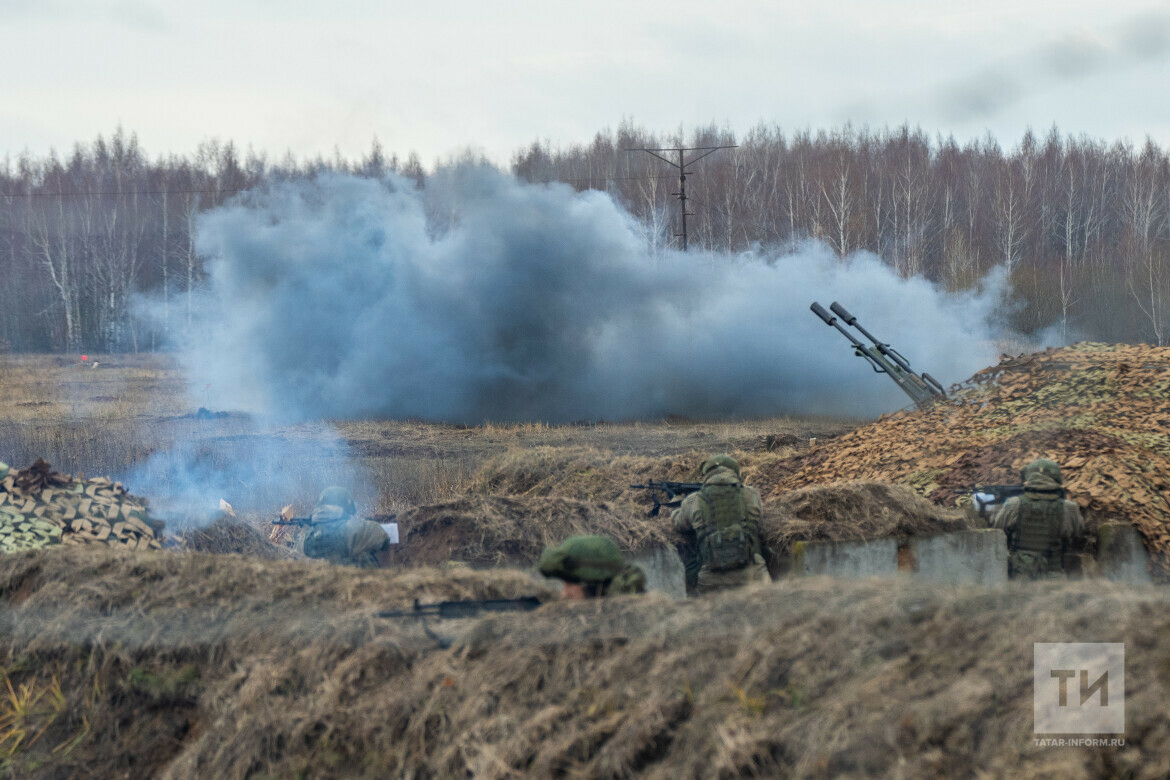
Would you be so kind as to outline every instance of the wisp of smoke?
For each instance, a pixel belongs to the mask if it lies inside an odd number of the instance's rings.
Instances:
[[[940,89],[937,94],[937,102],[947,118],[962,121],[985,118],[1034,94],[1061,84],[1074,82],[1111,71],[1160,59],[1170,53],[1170,13],[1162,9],[1154,9],[1135,16],[1115,30],[1095,31],[1093,35],[1073,35],[1045,44],[1027,56],[1008,61]]]
[[[948,296],[922,278],[902,279],[876,256],[859,252],[842,261],[825,246],[812,242],[795,251],[734,256],[708,252],[649,254],[632,216],[603,192],[574,192],[568,185],[527,185],[489,166],[463,166],[442,170],[420,191],[411,181],[330,175],[253,192],[204,216],[197,228],[197,248],[209,261],[209,290],[188,362],[193,387],[212,382],[228,406],[286,420],[388,417],[452,422],[626,420],[673,414],[700,417],[819,413],[869,415],[907,405],[894,383],[872,374],[843,338],[808,311],[810,302],[840,300],[872,331],[944,383],[963,379],[995,358],[989,317],[1000,300],[1002,280],[990,280],[979,295]]]

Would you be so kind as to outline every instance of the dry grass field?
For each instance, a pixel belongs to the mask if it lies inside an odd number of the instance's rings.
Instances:
[[[857,421],[831,418],[782,418],[742,421],[668,420],[649,422],[566,425],[486,423],[473,427],[415,421],[373,420],[274,426],[237,411],[216,406],[214,389],[189,397],[187,381],[173,357],[162,355],[89,355],[96,368],[85,367],[76,357],[0,355],[0,460],[21,468],[42,457],[62,472],[126,477],[130,490],[148,498],[179,470],[222,474],[223,497],[244,513],[267,514],[289,502],[306,509],[322,486],[333,483],[352,485],[362,506],[372,512],[387,513],[458,498],[477,487],[477,473],[490,459],[535,453],[588,453],[591,458],[691,458],[697,463],[704,453],[723,451],[779,457],[807,447],[810,437],[825,439],[852,429]],[[196,417],[200,406],[216,413],[210,420]]]
[[[416,619],[377,619],[375,611],[446,599],[552,595],[544,583],[521,571],[409,569],[363,571],[304,561],[272,561],[206,554],[132,553],[102,547],[34,551],[0,558],[0,777],[323,778],[621,778],[872,778],[1159,778],[1170,772],[1170,726],[1164,712],[1170,675],[1170,604],[1165,591],[1077,582],[989,589],[945,587],[913,580],[843,581],[801,578],[685,602],[652,595],[593,602],[551,602],[530,613],[430,622],[428,628],[453,642],[443,650]],[[1098,642],[1126,641],[1126,745],[1041,746],[1032,735],[1032,642],[1080,640],[1090,635]]]
[[[853,420],[784,418],[748,421],[668,420],[627,424],[458,426],[411,421],[339,421],[277,426],[235,411],[199,418],[179,368],[168,357],[98,357],[96,370],[56,357],[0,356],[0,459],[22,467],[41,456],[63,471],[134,476],[128,488],[149,500],[178,490],[176,473],[199,476],[255,526],[221,520],[183,539],[187,549],[140,552],[93,544],[0,555],[0,778],[148,777],[661,778],[806,777],[1165,777],[1170,771],[1165,695],[1170,683],[1170,603],[1164,588],[1125,588],[1100,581],[1017,583],[1001,588],[952,588],[911,578],[859,581],[798,578],[675,602],[658,593],[586,603],[560,602],[546,581],[516,568],[554,539],[602,524],[628,549],[673,543],[665,521],[644,517],[646,498],[627,486],[649,477],[690,480],[705,453],[732,451],[758,485],[826,462],[852,464],[873,430],[900,423],[898,415],[864,428]],[[1125,745],[1040,746],[1032,732],[1032,642],[1122,642],[1126,643]],[[803,485],[768,495],[765,519],[769,546],[782,551],[790,538],[860,538],[962,527],[964,516],[900,485],[869,480]],[[260,522],[289,500],[306,510],[322,484],[354,484],[363,510],[400,513],[406,543],[390,569],[362,571],[301,559],[268,543]],[[536,612],[444,621],[376,618],[377,610],[450,599],[524,596],[545,601]]]

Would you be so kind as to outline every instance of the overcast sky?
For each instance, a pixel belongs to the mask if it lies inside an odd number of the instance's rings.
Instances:
[[[516,149],[539,138],[560,146],[589,141],[594,133],[628,118],[649,129],[668,131],[716,122],[741,133],[761,121],[788,129],[842,124],[897,125],[905,121],[964,139],[990,132],[1010,148],[1028,125],[1042,133],[1055,122],[1066,132],[1140,141],[1148,134],[1170,146],[1170,2],[1077,0],[955,2],[951,0],[726,0],[722,2],[598,0],[414,0],[410,2],[213,0],[178,3],[152,0],[0,0],[0,155],[63,150],[121,126],[137,133],[149,155],[189,154],[203,138],[230,140],[273,154],[360,156],[376,135],[389,152],[418,151],[426,164],[470,147],[506,164]]]

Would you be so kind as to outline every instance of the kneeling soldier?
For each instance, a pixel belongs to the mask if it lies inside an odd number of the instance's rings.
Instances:
[[[672,513],[672,522],[677,531],[696,536],[700,566],[695,594],[709,593],[757,582],[771,582],[762,553],[763,549],[759,532],[762,504],[758,491],[741,483],[739,463],[728,455],[716,455],[704,461],[700,467],[704,487],[685,498],[679,508]]]

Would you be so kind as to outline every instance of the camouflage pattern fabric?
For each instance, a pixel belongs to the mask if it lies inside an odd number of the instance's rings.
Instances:
[[[619,548],[611,539],[598,535],[581,535],[570,537],[556,547],[546,549],[542,554],[537,567],[544,576],[558,578],[568,582],[608,582],[624,571],[626,566]]]
[[[1053,569],[1047,557],[1037,553],[1021,550],[1014,550],[1009,553],[1009,576],[1013,578],[1039,579],[1058,578],[1064,575],[1060,569]]]
[[[1066,547],[1078,543],[1085,536],[1084,521],[1079,508],[1074,502],[1059,497],[1060,483],[1053,477],[1052,468],[1042,468],[1052,462],[1048,461],[1035,468],[1025,468],[1025,495],[1011,498],[994,514],[991,526],[1005,531],[1009,541],[1009,574],[1014,577],[1037,577],[1062,573],[1062,565],[1058,553],[1046,555],[1038,549],[1021,549],[1020,538],[1023,528],[1021,524],[1023,516],[1033,517],[1049,503],[1059,502],[1058,519],[1052,532],[1054,548],[1062,544]]]
[[[678,509],[672,512],[672,523],[675,529],[681,533],[696,538],[698,542],[698,555],[684,562],[687,569],[689,588],[691,584],[691,571],[698,567],[694,577],[695,593],[718,589],[710,583],[727,581],[742,584],[758,581],[770,581],[762,555],[763,551],[759,528],[763,510],[759,492],[754,488],[743,485],[740,489],[745,514],[742,525],[751,561],[744,567],[723,572],[715,572],[710,564],[708,553],[702,545],[705,519],[709,511],[701,491],[687,496]],[[717,465],[708,469],[703,481],[704,486],[740,486],[737,472],[727,466]],[[708,466],[711,461],[705,461],[704,466]],[[711,577],[715,574],[728,576]]]
[[[357,518],[336,505],[317,506],[312,515],[313,524],[298,542],[298,549],[309,557],[328,561],[332,563],[367,568],[375,568],[379,565],[375,554],[389,548],[390,544],[389,536],[377,523]]]
[[[735,459],[725,454],[721,454],[709,458],[700,465],[700,474],[704,477],[712,470],[719,467],[726,468],[734,472],[737,478],[741,477],[740,465]]]
[[[764,560],[761,555],[757,554],[753,556],[753,563],[740,569],[721,572],[714,572],[705,567],[701,568],[698,574],[695,595],[704,595],[724,590],[737,588],[755,583],[771,583],[772,581]]]
[[[569,538],[556,547],[545,549],[538,564],[538,569],[545,577],[553,577],[572,583],[580,583],[586,586],[586,593],[591,597],[599,597],[643,593],[646,588],[645,572],[639,567],[625,563],[619,548],[611,539],[596,535],[582,535]]]
[[[636,565],[627,565],[619,574],[606,584],[603,591],[603,596],[622,595],[630,595],[644,593],[646,589],[646,579],[644,571]]]

